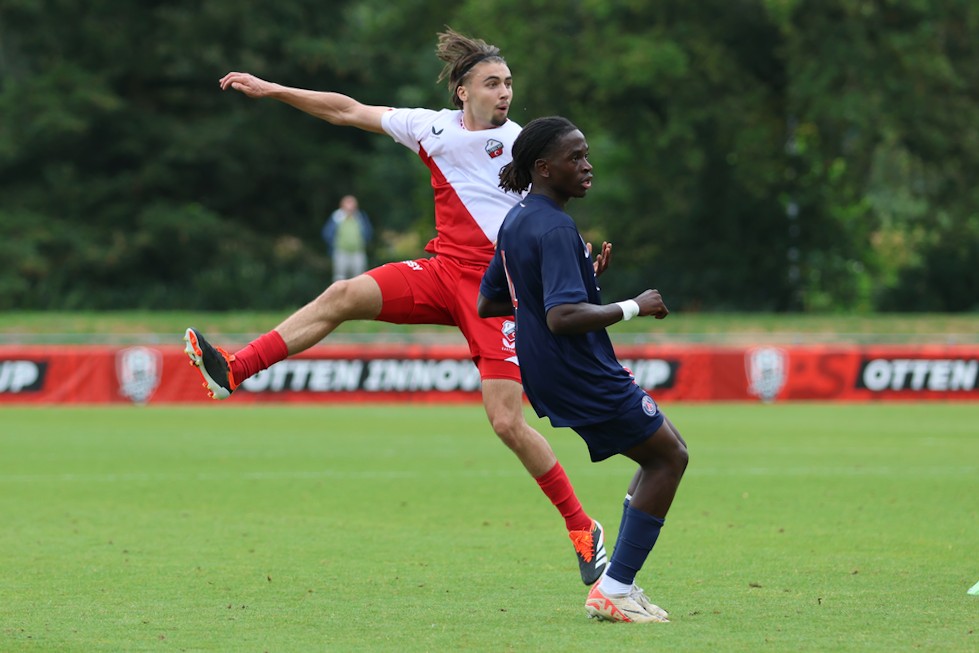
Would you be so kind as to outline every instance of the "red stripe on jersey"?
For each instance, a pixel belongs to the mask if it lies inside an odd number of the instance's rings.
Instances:
[[[449,257],[464,262],[487,266],[494,253],[494,243],[489,240],[435,162],[421,146],[418,155],[431,172],[431,182],[434,192],[436,237],[429,242],[425,250],[432,253]]]

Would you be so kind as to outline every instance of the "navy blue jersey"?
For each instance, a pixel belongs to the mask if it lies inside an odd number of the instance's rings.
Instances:
[[[554,426],[578,426],[606,421],[617,415],[626,404],[634,400],[636,388],[631,377],[617,361],[607,332],[603,329],[580,335],[554,335],[546,324],[546,312],[557,305],[583,303],[601,304],[592,259],[572,218],[547,197],[531,193],[508,212],[499,232],[496,252],[483,278],[480,291],[488,300],[513,302],[516,316],[516,347],[525,391],[538,416],[547,416]]]

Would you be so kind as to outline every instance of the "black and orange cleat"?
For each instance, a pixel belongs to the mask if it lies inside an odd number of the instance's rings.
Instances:
[[[233,355],[220,348],[214,347],[194,328],[187,328],[184,338],[187,344],[185,350],[189,357],[192,365],[197,368],[204,380],[204,384],[211,398],[220,400],[228,398],[238,385],[235,381],[230,368],[230,363],[235,359]]]
[[[587,531],[573,531],[569,532],[579,563],[581,578],[585,585],[591,585],[599,580],[607,564],[607,555],[604,545],[604,532],[600,523],[593,521],[592,529]]]

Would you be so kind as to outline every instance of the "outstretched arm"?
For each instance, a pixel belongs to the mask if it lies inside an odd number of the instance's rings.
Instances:
[[[351,126],[375,133],[384,133],[381,123],[381,118],[388,108],[363,104],[348,96],[338,93],[307,90],[284,86],[264,80],[248,73],[240,72],[229,72],[219,82],[222,90],[234,89],[252,98],[272,98],[294,107],[311,115],[338,126]]]
[[[616,303],[600,305],[584,302],[575,304],[564,304],[555,306],[548,311],[546,318],[549,330],[556,335],[576,335],[604,328],[623,320],[625,316],[624,309]],[[647,290],[633,299],[639,307],[639,316],[653,316],[657,319],[664,319],[669,313],[658,290]]]

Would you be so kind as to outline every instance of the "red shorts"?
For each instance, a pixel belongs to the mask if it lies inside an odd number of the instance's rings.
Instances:
[[[437,256],[433,258],[387,264],[366,272],[379,284],[384,304],[376,320],[399,324],[428,324],[457,326],[467,340],[472,358],[480,373],[481,379],[508,379],[521,382],[515,347],[515,324],[512,317],[502,318],[480,318],[477,314],[477,298],[485,266],[464,263]]]

